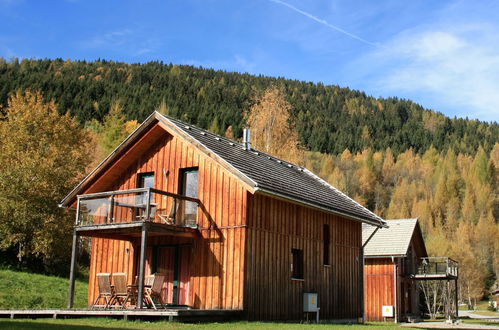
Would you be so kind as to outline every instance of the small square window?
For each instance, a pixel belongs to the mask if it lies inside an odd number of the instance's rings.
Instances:
[[[304,279],[303,255],[303,250],[299,249],[293,249],[291,250],[292,256],[292,279]]]

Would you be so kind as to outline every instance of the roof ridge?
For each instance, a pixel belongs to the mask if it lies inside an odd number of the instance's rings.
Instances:
[[[282,159],[272,155],[268,153],[254,148],[250,148],[249,150],[242,148],[242,143],[238,141],[225,137],[225,136],[214,133],[207,130],[199,127],[193,124],[184,123],[179,119],[166,115],[160,113],[161,115],[170,120],[176,121],[180,122],[186,126],[191,126],[205,133],[213,136],[227,141],[236,145],[241,146],[241,149],[247,151],[251,152],[257,156],[264,156],[274,160],[287,166],[291,165],[293,167],[297,169],[302,173],[306,171],[306,168],[291,162]]]

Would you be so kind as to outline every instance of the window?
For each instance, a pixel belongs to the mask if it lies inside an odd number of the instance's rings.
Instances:
[[[180,184],[180,194],[185,196],[194,198],[198,198],[198,168],[191,168],[181,169],[180,176],[181,181]],[[183,217],[184,224],[188,226],[196,226],[197,210],[197,204],[193,202],[189,201],[183,201],[181,210]]]
[[[154,174],[153,172],[150,172],[146,173],[142,173],[138,174],[138,179],[137,188],[154,188]]]
[[[299,249],[293,249],[291,250],[292,256],[292,279],[304,279],[303,264],[303,250]]]
[[[328,224],[324,224],[323,227],[323,264],[326,265],[330,265],[330,228]]]
[[[180,193],[185,196],[196,198],[198,197],[198,167],[192,168],[181,169],[181,189]]]
[[[141,220],[145,220],[146,215],[145,215],[147,200],[147,193],[141,193],[136,195],[135,199],[137,208],[134,208],[134,217]],[[137,188],[154,188],[154,172],[148,172],[144,173],[139,173],[137,176]],[[150,215],[150,219],[154,219],[155,207],[151,206]],[[154,200],[154,195],[155,194],[151,193],[150,200],[152,205]]]

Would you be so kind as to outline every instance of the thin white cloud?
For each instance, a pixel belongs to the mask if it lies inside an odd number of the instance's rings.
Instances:
[[[129,28],[123,28],[95,35],[91,38],[80,43],[80,47],[85,48],[107,50],[114,50],[127,53],[133,56],[140,56],[152,53],[156,51],[161,43],[158,39],[150,37],[143,37],[140,31],[133,30]]]
[[[325,20],[318,17],[312,14],[302,10],[288,3],[281,0],[268,0],[270,1],[279,4],[288,8],[300,14],[329,28],[346,35],[352,38],[369,45],[374,46],[379,46],[379,44],[371,42],[345,30],[337,26],[331,24]]]
[[[116,30],[96,35],[89,40],[83,42],[82,45],[91,48],[112,48],[120,46],[128,42],[129,38],[133,35],[133,30],[126,28],[124,29]]]
[[[196,60],[192,59],[186,60],[181,61],[182,64],[214,69],[232,71],[245,72],[252,73],[255,68],[255,64],[249,61],[241,55],[237,54],[231,58],[222,60]]]
[[[463,25],[451,24],[446,26],[428,26],[402,32],[390,41],[385,43],[385,47],[377,49],[354,64],[357,72],[363,71],[358,79],[363,79],[375,90],[384,95],[390,94],[410,98],[436,110],[455,113],[459,117],[467,117],[491,121],[499,121],[499,27],[485,24]]]

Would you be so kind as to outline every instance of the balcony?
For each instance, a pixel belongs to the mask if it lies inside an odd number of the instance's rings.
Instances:
[[[141,188],[137,189],[102,192],[82,195],[78,196],[76,230],[80,236],[128,239],[140,236],[141,228],[147,227],[149,232],[153,233],[174,234],[182,236],[186,233],[191,234],[196,231],[199,205],[198,199],[171,193],[151,188]]]
[[[427,258],[422,258],[420,263],[415,274],[410,277],[420,280],[429,280],[444,279],[453,280],[458,279],[458,262],[448,257],[425,257]]]

